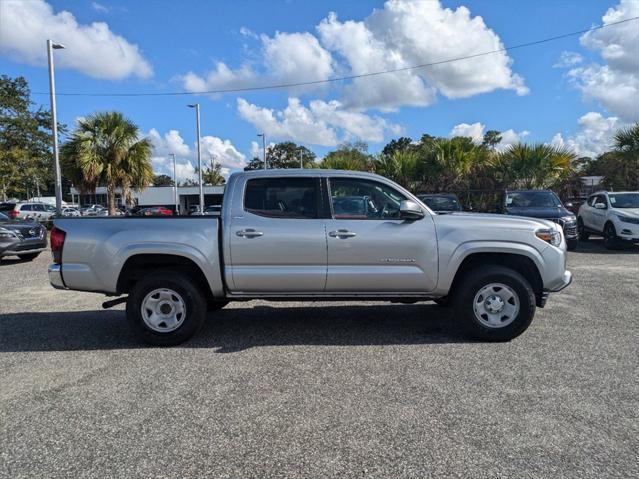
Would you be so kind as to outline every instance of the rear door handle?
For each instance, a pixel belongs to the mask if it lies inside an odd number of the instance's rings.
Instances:
[[[263,232],[254,230],[255,229],[245,229],[247,230],[242,230],[236,231],[236,235],[240,237],[252,238],[257,237],[263,236]]]
[[[355,237],[357,233],[343,229],[341,229],[336,231],[332,231],[328,233],[330,237],[345,238]]]

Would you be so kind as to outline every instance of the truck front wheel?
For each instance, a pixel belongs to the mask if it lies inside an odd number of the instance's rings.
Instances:
[[[467,332],[472,336],[478,339],[488,341],[508,341],[522,334],[528,327],[532,321],[535,311],[535,299],[534,292],[529,282],[519,273],[506,267],[496,266],[490,266],[472,270],[465,273],[456,290],[453,304],[455,318],[460,321]]]
[[[126,308],[127,319],[132,329],[141,340],[151,345],[170,346],[179,344],[189,339],[201,326],[205,318],[207,307],[206,300],[203,293],[187,275],[173,272],[155,272],[140,279],[135,285],[129,295]]]

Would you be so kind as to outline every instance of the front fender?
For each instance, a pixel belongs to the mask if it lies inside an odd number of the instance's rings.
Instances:
[[[458,245],[447,258],[440,258],[440,278],[438,282],[437,292],[443,295],[448,294],[453,281],[458,270],[463,261],[471,255],[479,253],[506,254],[514,254],[524,256],[532,260],[535,265],[542,275],[545,263],[542,255],[543,251],[538,250],[532,246],[524,243],[517,242],[477,240],[465,242]]]

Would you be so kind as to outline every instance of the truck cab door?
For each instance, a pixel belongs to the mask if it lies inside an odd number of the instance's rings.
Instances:
[[[326,292],[355,293],[423,293],[435,289],[438,275],[438,257],[436,235],[433,219],[427,211],[424,218],[413,220],[400,219],[399,208],[401,201],[408,198],[388,184],[375,180],[337,176],[329,178],[329,202],[331,206],[331,219],[327,219],[328,269]]]
[[[293,294],[323,292],[326,280],[327,261],[325,220],[321,218],[319,177],[274,177],[248,178],[243,191],[234,194],[231,217],[224,221],[231,221],[226,236],[230,251],[230,264],[225,264],[227,281],[232,287],[232,293]]]

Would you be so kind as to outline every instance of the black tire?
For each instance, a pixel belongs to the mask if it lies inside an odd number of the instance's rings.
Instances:
[[[461,322],[463,327],[469,335],[477,339],[494,342],[510,341],[524,332],[532,322],[536,309],[535,294],[530,284],[522,275],[511,269],[500,266],[486,266],[467,271],[456,287],[453,304],[455,318]],[[484,324],[476,317],[474,304],[475,298],[482,288],[493,283],[498,283],[508,286],[515,294],[519,302],[519,311],[507,326],[491,327]]]
[[[585,228],[582,218],[579,217],[577,220],[578,233],[579,237],[579,241],[585,242],[589,240],[590,235],[588,231]]]
[[[622,248],[621,241],[618,237],[614,225],[609,222],[605,224],[604,229],[603,235],[604,239],[604,246],[609,250],[618,250]]]
[[[570,251],[574,251],[578,249],[579,241],[576,239],[570,239],[572,240],[567,240],[567,250]]]
[[[180,344],[192,337],[202,325],[205,319],[207,307],[205,295],[192,279],[185,274],[173,272],[155,272],[141,278],[131,290],[127,300],[126,311],[128,323],[138,338],[151,345],[164,346],[171,346]],[[158,289],[165,289],[177,293],[184,304],[184,316],[178,328],[167,332],[154,331],[144,320],[142,310],[142,304],[147,295]]]
[[[211,312],[213,311],[217,311],[222,309],[230,303],[230,301],[225,300],[221,301],[217,301],[213,300],[214,301],[208,301],[207,306],[207,311]]]
[[[18,255],[18,258],[22,261],[29,262],[27,261],[32,261],[38,257],[40,253],[28,253],[30,254],[26,254]]]

